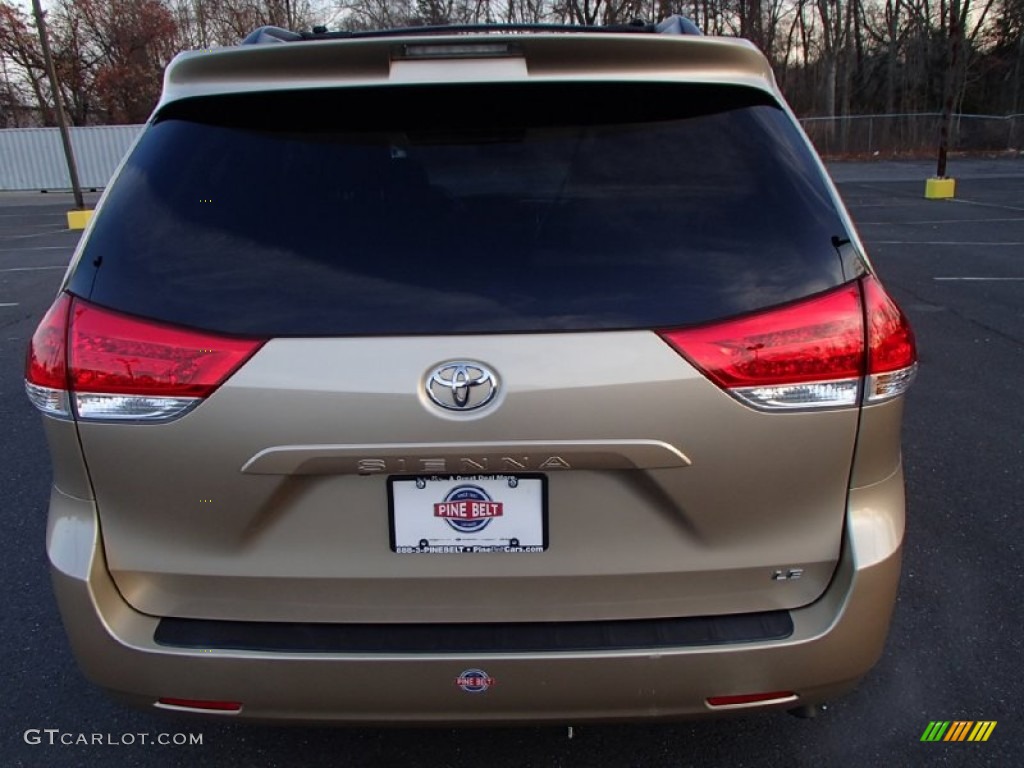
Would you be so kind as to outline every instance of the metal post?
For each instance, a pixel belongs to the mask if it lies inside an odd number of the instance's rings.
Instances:
[[[75,201],[76,208],[82,211],[85,207],[84,200],[80,184],[66,117],[48,39],[44,17],[39,0],[33,0],[33,11],[40,39],[42,51],[53,96],[56,116],[59,128]]]
[[[949,12],[949,18],[950,30],[949,34],[951,51],[949,67],[945,83],[945,96],[942,112],[937,167],[937,178],[946,178],[947,158],[954,102],[958,83],[957,74],[961,35],[960,22],[960,2],[951,2]]]

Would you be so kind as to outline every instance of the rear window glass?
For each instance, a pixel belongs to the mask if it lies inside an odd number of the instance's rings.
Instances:
[[[789,301],[832,287],[844,280],[832,238],[846,233],[816,166],[788,116],[765,94],[738,86],[607,84],[446,86],[323,90],[196,99],[169,105],[146,131],[111,190],[70,285],[72,291],[112,308],[190,326],[237,334],[304,335],[425,334],[651,328],[698,323]]]

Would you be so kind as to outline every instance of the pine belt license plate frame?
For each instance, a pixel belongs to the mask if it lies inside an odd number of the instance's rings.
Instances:
[[[548,549],[548,517],[547,476],[539,473],[508,474],[504,473],[389,476],[387,483],[390,550],[397,554],[541,554]],[[423,499],[414,498],[422,493]]]

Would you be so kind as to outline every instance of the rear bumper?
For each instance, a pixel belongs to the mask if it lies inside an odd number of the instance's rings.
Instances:
[[[216,716],[258,720],[365,723],[576,722],[702,716],[737,710],[792,707],[828,700],[849,691],[882,654],[898,584],[904,523],[903,479],[901,470],[881,483],[852,491],[841,558],[832,584],[815,603],[790,612],[794,631],[786,639],[679,648],[572,652],[482,653],[298,653],[165,647],[153,641],[160,618],[138,613],[121,598],[107,572],[93,503],[52,491],[47,545],[58,604],[78,663],[89,679],[133,704],[151,709],[159,698],[241,701],[241,712]],[[792,690],[797,697],[769,704],[711,708],[707,697]],[[484,693],[466,693],[455,681],[469,669],[482,669],[494,682]]]

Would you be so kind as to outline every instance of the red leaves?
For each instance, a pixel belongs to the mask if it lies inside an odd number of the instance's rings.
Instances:
[[[66,107],[73,124],[122,123],[140,123],[146,120],[159,98],[164,67],[182,47],[174,15],[165,0],[59,0],[51,5],[46,15],[54,61]],[[0,0],[0,53],[21,75],[9,79],[24,84],[17,92],[5,95],[20,102],[35,101],[45,122],[51,122],[52,111],[37,31],[27,15],[10,0]]]
[[[67,52],[76,54],[77,63],[85,69],[85,77],[99,122],[118,123],[137,123],[145,121],[159,98],[163,69],[177,50],[177,27],[173,15],[161,0],[61,0],[56,13],[68,41],[76,44]]]

